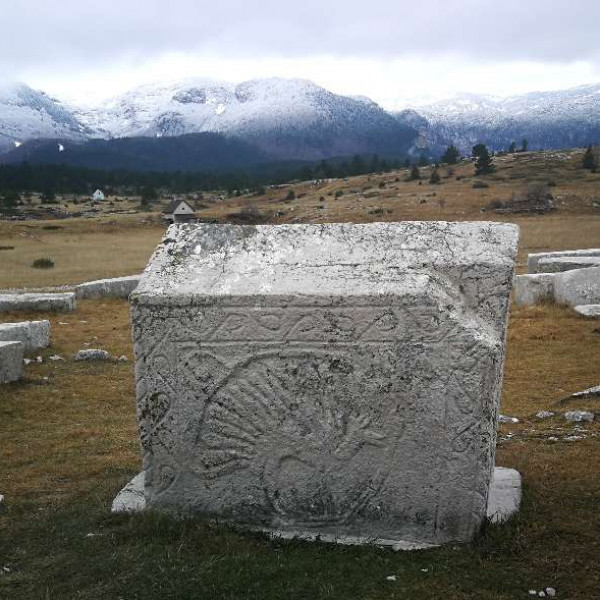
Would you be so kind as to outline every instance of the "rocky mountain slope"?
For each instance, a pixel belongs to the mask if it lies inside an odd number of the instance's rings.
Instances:
[[[61,138],[77,140],[83,140],[93,135],[93,131],[88,128],[78,120],[71,110],[52,98],[23,84],[0,85],[0,153],[5,152],[20,145],[27,140],[38,138]]]
[[[524,137],[528,140],[530,149],[568,148],[600,143],[600,83],[552,92],[537,92],[504,98],[497,98],[481,95],[463,94],[451,99],[399,112],[395,115],[401,123],[418,128],[420,144],[429,147],[435,153],[441,152],[446,145],[453,142],[464,153],[468,153],[476,143],[484,143],[494,150],[507,149],[513,140],[519,146]]]
[[[238,85],[204,80],[192,81],[165,86],[159,85],[142,86],[94,110],[76,112],[77,117],[89,127],[107,137],[150,136],[163,137],[199,132],[214,132],[236,137],[254,144],[273,159],[315,159],[354,154],[382,153],[400,155],[406,153],[417,135],[412,128],[397,121],[375,103],[363,98],[352,98],[334,94],[307,80],[273,78],[247,81]]]

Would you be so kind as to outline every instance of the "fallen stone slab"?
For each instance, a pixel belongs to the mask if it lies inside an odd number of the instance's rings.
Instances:
[[[182,514],[199,512],[241,525],[292,534],[390,540],[395,543],[432,544],[471,540],[485,520],[492,473],[509,295],[513,276],[519,228],[510,224],[486,223],[405,222],[401,223],[258,226],[214,225],[171,225],[130,298],[136,364],[138,412],[148,508]]]
[[[486,512],[487,518],[496,524],[504,522],[518,511],[520,506],[522,490],[522,480],[519,472],[513,469],[501,467],[495,467],[491,481]],[[111,509],[111,513],[136,513],[144,511],[147,507],[145,495],[145,483],[146,474],[142,471],[131,480],[117,495],[113,501]],[[333,536],[319,537],[319,541],[324,542],[359,545],[364,544],[372,544],[391,548],[395,550],[417,550],[435,546],[430,544],[392,540],[374,539],[346,536],[342,535],[338,537]],[[303,539],[307,541],[315,541],[318,536],[300,531],[295,532],[263,530],[274,537],[293,538]]]
[[[600,257],[600,248],[591,248],[589,249],[584,249],[561,251],[534,253],[529,254],[527,264],[529,273],[531,274],[538,273],[538,262],[543,259],[564,258]]]
[[[98,360],[103,361],[110,360],[110,354],[106,350],[100,349],[83,349],[78,351],[74,358],[75,361],[93,361]]]
[[[6,323],[0,324],[0,341],[19,341],[23,343],[24,352],[29,352],[48,347],[50,340],[50,322],[47,320],[29,321],[13,323]]]
[[[527,274],[515,276],[514,284],[514,301],[516,305],[529,306],[553,301],[554,297],[554,283],[556,278],[556,274]]]
[[[586,257],[563,257],[543,258],[538,261],[537,266],[537,273],[553,273],[562,272],[596,266],[600,266],[600,256],[594,257],[584,256]]]
[[[16,381],[22,377],[23,367],[23,343],[19,341],[0,341],[0,384],[8,383]]]
[[[74,293],[58,293],[54,294],[40,293],[23,293],[21,294],[0,294],[0,312],[25,311],[40,311],[66,313],[74,311],[76,307],[76,297]]]
[[[595,304],[600,303],[600,267],[592,267],[561,273],[555,275],[554,288],[554,299],[556,303],[572,306]]]
[[[574,307],[574,310],[579,314],[587,318],[600,318],[600,304],[591,304],[587,305],[579,305]]]
[[[78,285],[75,289],[77,298],[82,299],[115,298],[128,298],[131,293],[138,285],[141,275],[130,276],[93,281]]]

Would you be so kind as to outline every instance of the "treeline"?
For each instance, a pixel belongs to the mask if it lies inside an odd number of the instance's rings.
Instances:
[[[376,172],[386,172],[404,165],[410,165],[410,161],[380,159],[377,155],[365,157],[356,155],[350,159],[343,158],[324,160],[313,163],[271,163],[242,168],[227,172],[158,172],[119,170],[100,170],[64,165],[22,163],[18,165],[0,165],[0,195],[19,193],[39,193],[49,198],[59,194],[90,194],[99,187],[107,194],[142,195],[143,189],[159,189],[171,193],[185,193],[200,190],[224,189],[231,193],[236,190],[255,190],[267,185],[287,183],[291,181],[337,178]]]

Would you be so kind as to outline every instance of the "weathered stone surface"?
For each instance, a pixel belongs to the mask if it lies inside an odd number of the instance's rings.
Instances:
[[[564,258],[598,257],[600,257],[600,248],[592,248],[590,249],[585,249],[537,253],[532,253],[528,255],[528,272],[532,274],[534,273],[538,273],[538,264],[541,259]]]
[[[600,256],[594,257],[584,256],[582,257],[561,257],[543,258],[538,261],[537,266],[537,273],[551,273],[562,272],[596,266],[600,266]]]
[[[19,341],[23,343],[24,352],[28,352],[40,349],[45,348],[49,345],[50,335],[50,323],[47,319],[40,321],[29,321],[14,323],[8,323],[0,324],[0,341]]]
[[[571,306],[600,303],[600,267],[593,267],[562,273],[555,275],[554,290],[554,298],[557,303],[564,304]]]
[[[146,501],[150,507],[178,512],[196,511],[248,525],[290,532],[429,543],[471,539],[485,518],[494,455],[497,411],[503,362],[506,319],[518,234],[516,226],[492,223],[388,223],[367,225],[258,226],[172,225],[131,297],[140,431],[142,440]]]
[[[0,341],[0,384],[16,381],[21,378],[23,369],[23,346],[22,342],[16,341]]]
[[[588,305],[583,305],[575,306],[574,309],[577,313],[585,317],[590,318],[600,318],[600,304],[590,304]]]
[[[522,483],[520,474],[517,470],[500,467],[495,467],[489,492],[487,510],[487,518],[494,522],[504,522],[519,510],[522,490]],[[140,512],[146,509],[145,488],[145,473],[141,472],[132,479],[117,495],[112,503],[111,512],[118,513]],[[396,550],[406,550],[421,549],[431,544],[424,544],[378,539],[379,545],[390,546]],[[318,537],[319,541],[328,541],[338,543],[348,543],[357,544],[374,543],[372,539],[357,537],[353,538],[347,536],[340,538],[328,538]],[[307,536],[306,532],[279,532],[279,536],[292,537],[299,537],[312,541],[317,538],[312,535]],[[278,532],[271,532],[276,536]]]
[[[556,278],[556,274],[527,274],[525,275],[519,275],[515,277],[514,286],[514,300],[516,305],[523,305],[528,306],[550,301],[554,300],[554,283]]]
[[[0,294],[0,312],[23,311],[35,311],[60,312],[62,313],[75,311],[76,305],[76,298],[74,293],[20,293],[18,294]]]
[[[565,419],[569,422],[593,422],[594,418],[594,413],[587,411],[582,411],[577,410],[573,411],[569,411],[564,414]]]
[[[75,361],[88,361],[101,360],[101,361],[110,359],[110,355],[107,350],[99,349],[83,349],[78,351],[74,358]]]
[[[585,399],[589,398],[600,397],[600,385],[597,385],[578,392],[572,394],[569,398],[576,399]]]
[[[487,516],[493,522],[497,523],[505,521],[519,510],[521,498],[522,481],[519,472],[513,469],[497,467],[494,470],[487,510]]]
[[[128,298],[131,293],[138,285],[141,275],[131,276],[100,280],[89,282],[76,286],[76,297],[82,299],[94,299],[107,297],[114,298]]]

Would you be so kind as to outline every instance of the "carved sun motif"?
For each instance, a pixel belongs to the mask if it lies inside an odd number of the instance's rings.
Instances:
[[[342,355],[300,350],[294,357],[271,354],[256,357],[237,367],[211,397],[206,406],[197,441],[202,463],[202,476],[209,485],[225,478],[235,486],[237,476],[247,482],[249,477],[256,477],[265,494],[265,503],[274,516],[284,521],[316,525],[322,522],[346,522],[365,506],[371,497],[377,493],[389,471],[403,420],[383,409],[385,402],[370,397],[362,382],[366,379],[360,368]]]

